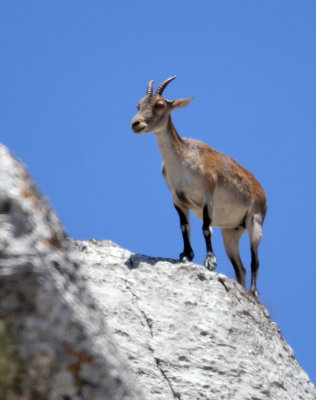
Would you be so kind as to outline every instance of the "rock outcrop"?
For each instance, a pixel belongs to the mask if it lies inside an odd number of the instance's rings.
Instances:
[[[92,240],[73,244],[80,252],[91,293],[101,308],[121,349],[128,357],[131,366],[148,399],[157,400],[221,400],[268,400],[316,400],[316,390],[306,374],[299,366],[292,350],[283,338],[277,325],[271,321],[267,310],[261,303],[234,281],[192,263],[185,263],[133,254],[111,242]]]
[[[4,147],[0,145],[0,399],[9,400],[209,400],[288,400],[316,400],[316,390],[306,374],[296,362],[293,351],[284,340],[276,324],[272,322],[265,307],[234,281],[194,264],[136,255],[108,241],[93,240],[80,242],[67,238],[57,217],[21,165]]]
[[[6,148],[0,145],[0,400],[96,400],[143,399],[113,338],[109,332],[102,315],[89,292],[81,271],[81,262],[71,249],[59,220],[30,178],[21,164],[13,158]]]

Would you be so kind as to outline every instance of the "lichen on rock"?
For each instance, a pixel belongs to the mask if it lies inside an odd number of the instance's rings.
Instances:
[[[22,364],[19,359],[17,351],[18,335],[15,333],[9,331],[6,327],[3,321],[0,321],[0,399],[4,399],[8,398],[12,393],[12,391],[16,391],[18,387],[19,381],[21,379],[22,369]]]

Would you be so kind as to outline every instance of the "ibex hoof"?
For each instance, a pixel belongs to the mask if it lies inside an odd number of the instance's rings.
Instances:
[[[217,267],[217,263],[216,258],[214,254],[207,254],[207,255],[204,262],[204,266],[210,271],[215,271],[216,267]]]
[[[190,262],[192,261],[194,257],[194,253],[192,252],[189,254],[185,253],[181,253],[179,257],[180,259],[180,261],[185,262]]]

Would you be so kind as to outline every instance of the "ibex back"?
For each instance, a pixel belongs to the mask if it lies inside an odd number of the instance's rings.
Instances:
[[[163,160],[162,173],[172,193],[174,205],[179,215],[184,245],[184,249],[180,256],[181,260],[191,261],[194,256],[190,241],[189,208],[203,223],[203,233],[206,244],[206,256],[204,266],[210,270],[216,270],[216,259],[212,246],[212,226],[221,227],[226,252],[234,268],[237,280],[244,288],[246,272],[241,260],[239,252],[239,241],[244,232],[248,229],[251,249],[251,286],[250,291],[257,297],[257,279],[259,266],[258,249],[262,234],[262,227],[267,208],[267,199],[261,186],[250,171],[239,165],[236,161],[198,140],[181,138],[174,126],[171,117],[171,112],[175,109],[184,107],[189,104],[193,97],[169,101],[162,96],[165,87],[176,77],[172,77],[163,82],[153,94],[153,81],[149,82],[145,97],[138,102],[138,112],[132,121],[131,127],[136,134],[154,132]]]

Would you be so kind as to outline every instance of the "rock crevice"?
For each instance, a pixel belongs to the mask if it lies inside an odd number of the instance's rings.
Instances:
[[[174,389],[171,382],[163,368],[162,369],[161,361],[159,358],[155,357],[154,350],[151,345],[150,342],[148,346],[149,351],[151,351],[157,367],[166,383],[169,387],[174,399],[177,400],[181,400],[181,395],[177,392]],[[151,338],[155,337],[154,336],[153,331],[153,320],[146,315],[145,311],[138,307],[141,314],[142,314],[143,318],[146,323]],[[127,285],[127,278],[126,280],[126,285],[127,289],[129,289],[132,295],[135,299],[137,305],[137,297],[135,293],[133,291],[131,287],[131,282]],[[130,260],[133,260],[132,256]]]

